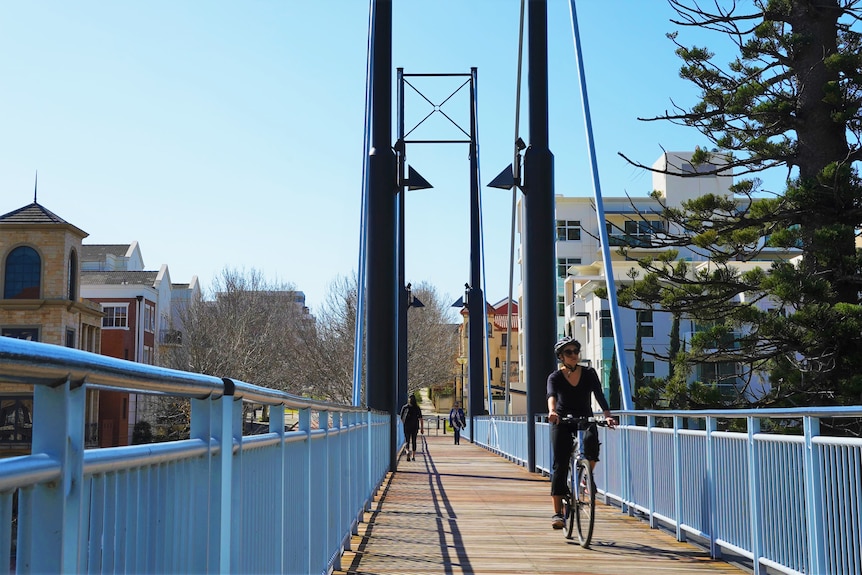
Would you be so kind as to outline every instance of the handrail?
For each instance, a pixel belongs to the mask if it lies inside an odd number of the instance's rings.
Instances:
[[[22,572],[209,572],[325,573],[339,568],[340,558],[390,467],[390,413],[306,398],[241,381],[141,364],[48,344],[0,337],[0,382],[31,386],[33,398],[31,454],[0,459],[0,565],[14,564]],[[134,394],[144,403],[147,395],[186,398],[190,403],[189,439],[96,449],[86,447],[85,430],[100,398],[91,389]],[[255,436],[244,434],[242,401],[270,406],[269,433]],[[298,410],[298,427],[288,432],[284,423],[287,408]]]

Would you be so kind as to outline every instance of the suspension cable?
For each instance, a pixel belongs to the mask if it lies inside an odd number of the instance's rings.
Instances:
[[[506,356],[504,380],[505,389],[504,402],[504,414],[510,414],[510,386],[512,331],[512,311],[514,282],[515,236],[517,201],[517,194],[520,183],[520,151],[518,142],[520,138],[519,128],[522,73],[525,9],[525,0],[520,1],[520,11],[518,47],[515,112],[513,170],[513,177],[516,183],[512,187],[511,218],[510,249],[507,324],[507,335]]]
[[[369,14],[366,77],[365,112],[363,138],[362,191],[360,218],[360,237],[357,284],[357,298],[354,340],[354,355],[352,401],[353,406],[361,406],[362,399],[361,395],[363,364],[362,360],[364,348],[365,292],[366,272],[367,264],[366,243],[368,188],[368,171],[370,152],[370,124],[371,120],[370,105],[372,93],[371,71],[373,54],[374,8],[374,0],[369,0]]]

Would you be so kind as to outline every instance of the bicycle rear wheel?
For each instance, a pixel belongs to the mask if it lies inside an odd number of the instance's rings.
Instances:
[[[572,509],[577,526],[579,541],[582,547],[587,548],[590,544],[594,527],[595,493],[592,470],[588,460],[580,460],[577,465],[577,476],[573,491],[574,495]]]

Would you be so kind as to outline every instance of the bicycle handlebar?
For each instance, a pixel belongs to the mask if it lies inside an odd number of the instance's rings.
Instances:
[[[567,415],[560,417],[560,422],[581,424],[582,423],[595,423],[600,426],[609,426],[607,421],[604,417],[598,418],[600,417],[591,416],[587,417],[581,416],[576,416],[568,414]]]

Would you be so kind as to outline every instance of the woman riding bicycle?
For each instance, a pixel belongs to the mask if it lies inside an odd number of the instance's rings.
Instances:
[[[613,427],[618,423],[611,415],[608,403],[604,396],[599,378],[594,369],[579,365],[581,345],[576,339],[565,337],[555,344],[554,352],[560,363],[560,368],[550,374],[547,381],[547,399],[550,427],[550,438],[553,454],[553,460],[551,478],[551,493],[554,510],[552,525],[554,529],[562,529],[564,525],[563,510],[563,497],[567,492],[567,478],[569,461],[573,450],[573,432],[577,431],[575,424],[561,421],[565,416],[584,417],[593,417],[591,395],[595,398],[601,408],[609,426]],[[599,443],[596,423],[591,423],[585,434],[584,453],[593,468],[599,459]]]

